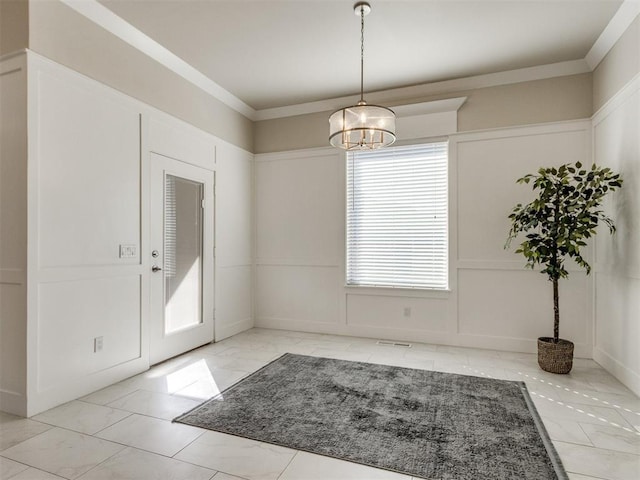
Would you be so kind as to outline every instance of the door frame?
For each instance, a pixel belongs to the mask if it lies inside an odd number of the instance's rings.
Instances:
[[[215,336],[215,171],[149,150],[148,155],[148,220],[146,224],[148,231],[148,247],[145,252],[145,272],[148,276],[147,288],[149,301],[146,335],[149,364],[152,365],[213,341]],[[202,323],[168,335],[164,333],[165,286],[164,276],[151,271],[154,261],[160,261],[164,269],[164,199],[165,179],[167,174],[200,182],[203,186],[204,210],[203,214],[202,263]],[[162,191],[162,199],[160,206],[155,201],[160,187]],[[160,252],[158,259],[152,258],[151,253],[154,249]],[[161,173],[162,187],[153,184],[159,179]],[[163,351],[159,351],[158,341],[164,342]],[[159,282],[161,277],[161,286],[153,282]]]

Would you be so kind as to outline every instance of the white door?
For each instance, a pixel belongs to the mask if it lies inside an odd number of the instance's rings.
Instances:
[[[214,335],[214,172],[156,154],[151,154],[150,164],[151,270],[150,294],[151,298],[149,331],[150,339],[150,363],[155,364],[212,341]]]

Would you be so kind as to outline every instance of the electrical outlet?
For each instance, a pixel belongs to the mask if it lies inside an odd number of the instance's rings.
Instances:
[[[103,336],[99,336],[101,337],[95,337],[94,340],[94,354],[103,350]]]
[[[404,316],[406,317],[410,317],[411,315],[411,307],[404,307]]]
[[[122,258],[136,258],[137,256],[137,245],[126,244],[121,244],[119,247],[119,257]]]

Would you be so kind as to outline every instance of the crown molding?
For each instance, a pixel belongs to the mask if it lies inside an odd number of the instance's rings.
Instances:
[[[393,103],[402,103],[408,99],[428,96],[523,82],[591,72],[591,70],[584,59],[576,60],[487,74],[400,88],[367,93],[366,96],[370,103],[377,104],[383,103],[393,108]],[[288,106],[260,110],[256,111],[256,121],[265,120],[336,110],[347,105],[356,104],[360,98],[359,94],[336,98]]]
[[[592,71],[596,68],[640,13],[640,0],[625,0],[603,31],[590,50],[586,55],[585,59]]]
[[[173,53],[95,0],[59,0],[64,4],[140,51],[231,108],[253,121],[260,121],[335,110],[358,102],[360,95],[354,95],[294,105],[256,110],[231,93]],[[367,96],[371,103],[384,103],[388,105],[401,105],[409,99],[523,82],[592,72],[622,35],[640,12],[640,0],[625,0],[584,59],[575,60],[487,74],[368,93]]]
[[[229,107],[250,119],[255,120],[256,111],[251,107],[176,55],[95,0],[59,0],[64,4],[161,64],[209,94]]]

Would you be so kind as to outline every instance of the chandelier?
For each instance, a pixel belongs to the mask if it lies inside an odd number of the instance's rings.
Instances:
[[[360,67],[360,101],[355,105],[343,108],[333,113],[329,118],[330,131],[329,136],[329,141],[332,146],[348,150],[364,150],[375,149],[391,145],[396,140],[395,131],[395,114],[391,109],[381,106],[367,104],[364,100],[364,77],[363,73],[364,61],[364,17],[371,12],[371,6],[366,2],[361,1],[354,4],[354,14],[361,16],[361,44]]]

